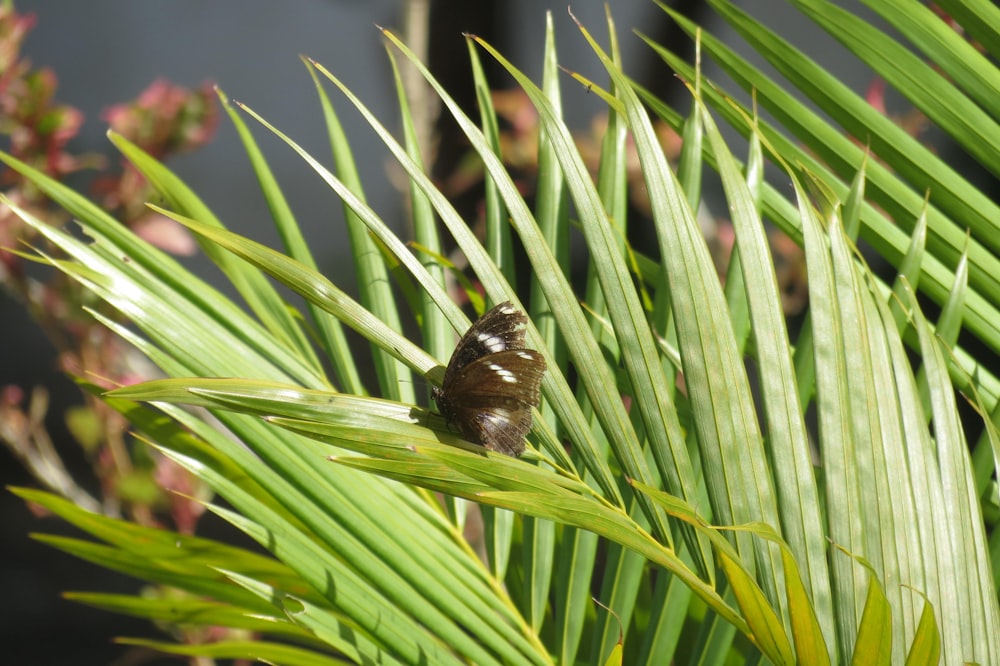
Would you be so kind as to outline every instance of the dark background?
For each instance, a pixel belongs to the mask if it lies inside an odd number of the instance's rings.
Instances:
[[[343,79],[391,130],[399,128],[391,74],[380,35],[373,23],[397,29],[402,21],[400,0],[273,2],[261,0],[175,0],[168,2],[34,0],[15,3],[18,11],[36,13],[39,22],[24,46],[34,65],[52,67],[59,79],[57,101],[80,108],[87,124],[71,147],[72,152],[101,152],[115,160],[100,113],[113,104],[132,99],[158,77],[192,88],[210,79],[320,157],[329,152],[315,91],[298,54],[310,55]],[[136,663],[137,655],[109,642],[114,635],[163,637],[147,623],[92,610],[60,599],[62,590],[136,592],[141,585],[30,541],[28,532],[73,533],[57,520],[35,518],[16,497],[0,491],[3,526],[0,584],[8,602],[0,605],[0,663],[15,665]],[[462,30],[483,36],[538,82],[547,8],[554,14],[560,63],[603,82],[597,62],[560,2],[496,0],[489,2],[433,2],[430,66],[454,96],[471,104],[472,91]],[[277,241],[256,182],[232,128],[223,117],[216,139],[206,149],[172,160],[168,165],[201,195],[230,229],[277,247]],[[0,385],[45,386],[52,392],[50,430],[67,462],[87,480],[89,468],[61,425],[59,414],[79,399],[75,388],[57,371],[52,346],[14,301],[0,293]],[[352,294],[354,279],[338,201],[313,172],[287,148],[262,130],[256,131],[323,271]],[[676,50],[686,48],[661,11],[649,1],[611,1],[627,71],[663,96],[678,94],[676,80],[630,31],[634,27]],[[335,92],[330,92],[357,155],[369,200],[387,221],[401,231],[404,212],[403,199],[387,179],[385,151],[364,122]],[[830,41],[781,0],[745,2],[758,17],[781,15],[777,29],[814,53]],[[584,128],[603,110],[599,102],[567,77],[563,84],[567,116],[572,128]],[[573,12],[604,43],[604,3],[584,0],[573,3]],[[36,485],[6,449],[0,448],[0,480],[5,485]],[[686,11],[716,27],[721,37],[731,34],[704,13],[704,2],[687,2]],[[441,162],[457,159],[463,149],[444,134]],[[217,274],[202,256],[186,261],[199,275]],[[493,69],[490,79],[498,89],[512,86],[510,78]],[[863,91],[869,78],[860,70],[847,81]],[[92,478],[87,490],[98,492]],[[222,529],[206,521],[207,530]]]

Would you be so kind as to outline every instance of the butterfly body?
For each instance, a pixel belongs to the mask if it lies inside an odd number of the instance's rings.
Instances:
[[[540,401],[540,384],[546,368],[544,357],[539,352],[524,348],[527,317],[508,301],[493,308],[473,324],[459,342],[446,369],[442,387],[432,389],[432,394],[443,416],[458,428],[464,437],[489,449],[517,457],[525,450],[524,439],[532,426],[532,407],[537,407]]]

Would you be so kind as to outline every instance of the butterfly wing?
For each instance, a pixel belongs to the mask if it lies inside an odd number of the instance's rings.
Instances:
[[[517,350],[524,349],[527,320],[526,316],[508,301],[499,304],[486,313],[470,327],[457,345],[446,370],[444,385],[447,386],[457,373],[471,363],[487,355],[508,350]]]
[[[433,392],[439,408],[448,421],[456,424],[466,438],[492,450],[515,456],[520,455],[524,449],[524,439],[532,425],[531,407],[537,407],[540,401],[540,383],[546,368],[544,357],[534,350],[514,349],[489,354],[467,364],[453,373],[447,373],[443,389]]]

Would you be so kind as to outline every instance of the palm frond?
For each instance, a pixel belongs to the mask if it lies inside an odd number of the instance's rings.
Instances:
[[[254,540],[268,555],[90,514],[55,496],[23,489],[14,491],[83,529],[98,541],[38,536],[60,550],[178,591],[176,599],[74,593],[83,604],[179,625],[220,625],[255,633],[260,639],[180,646],[141,641],[164,652],[222,658],[240,655],[274,663],[660,663],[742,659],[787,663],[1000,661],[1000,611],[980,497],[994,470],[997,436],[989,417],[973,458],[954,391],[963,389],[984,414],[993,414],[1000,390],[993,370],[998,346],[996,211],[987,197],[784,40],[728,2],[712,0],[712,7],[839,127],[802,106],[787,90],[669,8],[664,8],[780,127],[770,124],[664,47],[643,38],[691,86],[692,110],[683,115],[631,81],[622,68],[612,21],[609,53],[581,27],[610,84],[584,83],[609,106],[609,119],[595,178],[563,118],[551,16],[541,87],[483,40],[468,37],[481,118],[468,116],[397,37],[385,30],[391,56],[420,73],[467,139],[486,175],[485,238],[479,239],[427,172],[397,74],[404,131],[400,141],[330,70],[310,60],[337,172],[244,105],[235,105],[296,152],[343,201],[360,285],[356,300],[322,275],[257,142],[236,108],[227,104],[285,245],[284,253],[229,231],[178,177],[119,135],[110,139],[158,189],[171,217],[193,231],[251,310],[252,316],[69,189],[7,155],[1,158],[76,217],[87,243],[4,201],[62,255],[37,247],[37,256],[86,288],[122,315],[92,314],[153,361],[166,377],[105,393],[107,404],[127,417],[140,440],[202,480],[226,502],[202,501],[209,511]],[[465,331],[469,320],[448,294],[437,219],[455,242],[490,302],[511,300],[531,315],[526,337],[549,366],[527,455],[516,460],[465,442],[419,400],[411,378],[441,382],[453,331]],[[827,2],[794,2],[888,80],[990,170],[998,160],[989,132],[996,114],[988,95],[970,90],[993,82],[996,70],[913,2],[884,3],[881,14],[951,78],[935,74],[907,48]],[[325,82],[332,83],[383,142],[408,180],[416,252],[370,208]],[[539,114],[539,187],[533,211],[502,160],[480,54],[494,58],[513,78]],[[799,331],[787,326],[764,218],[803,245],[809,292],[808,318]],[[723,284],[696,219],[705,164],[719,172],[736,240]],[[650,206],[655,252],[628,243],[626,135],[631,134]],[[375,354],[375,387],[364,388],[346,330],[357,332]],[[587,249],[587,273],[580,289],[571,280],[567,239],[578,228]],[[679,167],[671,166],[656,136],[660,120],[686,139]],[[893,285],[873,275],[856,245],[864,242],[898,268]],[[721,119],[750,139],[748,163],[741,166],[716,123]],[[531,288],[519,291],[513,283],[516,241],[527,251]],[[765,155],[792,180],[791,198],[763,180]],[[484,516],[483,560],[466,534],[474,503]],[[422,342],[406,338],[400,324],[409,309],[421,326]],[[271,279],[305,299],[305,313],[294,313]],[[917,292],[943,306],[934,325],[922,311]],[[987,351],[975,357],[960,333],[975,336]],[[404,281],[402,302],[389,287],[390,276]]]

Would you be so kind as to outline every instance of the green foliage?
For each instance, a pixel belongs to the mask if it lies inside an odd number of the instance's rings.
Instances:
[[[256,541],[269,555],[99,516],[44,492],[15,490],[97,538],[37,537],[69,553],[179,592],[152,599],[75,593],[78,601],[176,627],[225,626],[247,635],[210,644],[141,643],[179,654],[253,658],[271,663],[740,663],[944,663],[1000,661],[1000,614],[979,498],[993,470],[997,438],[989,419],[973,465],[955,398],[956,386],[992,415],[1000,393],[993,368],[1000,347],[996,212],[983,195],[792,47],[726,1],[712,6],[828,115],[869,146],[881,163],[711,36],[702,33],[699,45],[802,143],[800,147],[741,107],[663,46],[650,44],[692,86],[693,110],[685,117],[631,83],[619,66],[612,23],[610,55],[581,29],[609,76],[609,89],[587,82],[610,105],[596,180],[562,119],[550,20],[544,85],[539,88],[486,43],[469,38],[480,100],[490,97],[478,66],[480,49],[507,69],[538,111],[541,137],[536,211],[531,211],[499,156],[493,107],[482,104],[481,131],[392,33],[387,40],[427,81],[478,153],[488,180],[486,243],[482,245],[425,171],[403,100],[405,139],[401,144],[330,71],[311,61],[339,175],[248,110],[306,160],[343,200],[358,270],[360,299],[353,299],[319,273],[273,175],[238,112],[228,106],[286,246],[284,254],[233,233],[166,167],[117,134],[110,139],[158,190],[170,216],[194,232],[248,305],[252,316],[66,187],[8,156],[2,158],[77,219],[91,240],[85,243],[17,208],[18,215],[69,258],[38,254],[117,310],[130,325],[95,312],[97,318],[153,360],[167,377],[104,394],[143,440],[224,498],[205,507]],[[512,285],[512,231],[525,247],[531,271],[528,343],[545,354],[549,368],[527,456],[516,460],[461,442],[441,419],[415,404],[414,376],[440,383],[452,336],[469,323],[443,286],[437,219],[460,247],[490,302],[521,301]],[[959,121],[973,108],[957,87],[988,66],[917,2],[884,2],[885,18],[910,37],[932,30],[947,41],[915,40],[931,63],[951,65],[951,82],[828,2],[796,2],[988,166],[996,163],[994,110],[981,100],[976,123]],[[323,78],[333,83],[372,126],[409,178],[415,236],[427,251],[418,256],[367,205]],[[810,304],[803,329],[789,333],[762,214],[804,247]],[[720,174],[736,239],[723,285],[695,216],[703,159]],[[663,264],[626,245],[626,128],[634,142]],[[405,273],[424,344],[406,339],[387,276]],[[586,307],[581,309],[568,275],[568,238],[575,223],[587,247]],[[377,388],[365,390],[343,328],[358,332],[375,353]],[[900,269],[892,286],[872,275],[853,243],[858,236]],[[649,110],[686,138],[679,170],[668,163]],[[751,140],[748,164],[740,166],[715,124],[720,116]],[[761,180],[764,154],[786,170],[795,190],[792,201]],[[481,505],[485,562],[468,539],[467,506],[428,490]],[[916,289],[943,307],[933,328],[918,304]],[[269,277],[305,299],[306,312],[293,312]],[[976,336],[986,350],[979,358],[956,344],[958,331]],[[806,411],[815,410],[818,433],[806,428]]]

